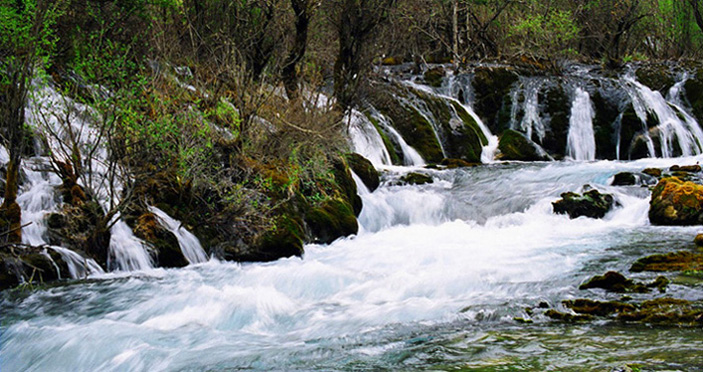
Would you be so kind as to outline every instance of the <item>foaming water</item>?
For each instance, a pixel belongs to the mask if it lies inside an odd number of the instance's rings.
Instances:
[[[38,291],[23,298],[5,297],[0,304],[3,318],[1,347],[4,371],[47,370],[59,371],[186,370],[347,370],[364,369],[421,370],[450,363],[458,355],[441,351],[446,347],[458,348],[464,339],[486,344],[485,334],[510,334],[513,317],[542,300],[552,303],[574,296],[576,286],[586,277],[603,271],[610,265],[627,265],[627,258],[618,249],[666,233],[675,238],[696,232],[695,228],[658,228],[647,224],[648,192],[639,187],[614,188],[608,183],[616,172],[673,165],[671,159],[649,159],[629,163],[613,162],[521,164],[496,164],[484,167],[430,172],[435,183],[419,186],[389,186],[407,169],[393,168],[384,171],[384,186],[373,192],[360,188],[365,207],[359,219],[363,228],[359,235],[337,241],[330,245],[307,245],[304,258],[291,258],[263,264],[244,264],[209,262],[177,270],[160,270],[139,275],[112,277]],[[586,185],[614,194],[620,206],[601,220],[582,218],[573,220],[551,212],[551,203],[564,191],[579,191]],[[559,343],[557,326],[539,320],[534,332],[553,334],[552,348],[571,344],[566,335]],[[509,359],[530,351],[504,349],[500,343],[494,345]],[[671,347],[647,338],[649,349]],[[639,345],[636,331],[622,341]],[[494,359],[489,355],[478,355],[476,362],[490,363]],[[560,365],[578,367],[578,361],[563,358]],[[689,158],[676,161],[686,165],[701,158]],[[591,340],[582,333],[583,343]]]

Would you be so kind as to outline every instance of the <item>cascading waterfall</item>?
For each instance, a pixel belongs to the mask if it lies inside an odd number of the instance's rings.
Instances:
[[[422,157],[414,148],[410,146],[400,134],[392,125],[389,119],[380,113],[372,109],[371,115],[378,121],[379,126],[389,135],[393,137],[393,141],[398,144],[403,155],[403,164],[407,166],[424,166],[426,163]]]
[[[208,260],[207,254],[205,252],[197,237],[182,227],[180,222],[174,219],[157,207],[151,206],[148,208],[161,221],[163,226],[173,233],[177,239],[182,252],[184,256],[190,264],[202,263]]]
[[[354,151],[369,159],[375,166],[387,165],[391,165],[391,158],[384,144],[381,136],[371,121],[362,113],[356,110],[352,110],[347,118],[345,119],[348,123],[348,132]]]
[[[395,96],[400,103],[408,109],[417,111],[430,125],[432,128],[443,157],[447,158],[447,153],[445,149],[444,142],[441,137],[440,125],[434,115],[424,101],[412,94],[407,96],[409,97]],[[413,84],[410,82],[402,82],[409,86]]]
[[[643,130],[648,139],[648,148],[651,157],[655,157],[656,153],[647,123],[648,114],[653,114],[658,120],[657,128],[661,150],[661,156],[666,158],[675,156],[674,139],[683,157],[701,153],[702,149],[700,144],[703,143],[703,134],[694,119],[690,122],[682,121],[679,114],[681,110],[666,100],[659,91],[654,91],[638,82],[631,76],[625,76],[623,82],[631,98],[637,115],[643,124]]]
[[[567,155],[575,160],[583,160],[588,161],[595,160],[596,152],[596,145],[593,127],[593,120],[595,113],[588,92],[579,86],[575,91],[571,111],[567,141]]]
[[[511,95],[512,102],[511,119],[511,129],[523,131],[529,139],[535,134],[540,142],[544,139],[546,128],[540,116],[539,99],[539,93],[544,83],[543,79],[539,78],[521,78],[519,89],[515,89]],[[518,123],[518,115],[521,107],[524,115]],[[520,102],[521,96],[524,100],[521,106]]]

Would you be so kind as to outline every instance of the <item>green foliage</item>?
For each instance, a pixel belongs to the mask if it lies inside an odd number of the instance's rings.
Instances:
[[[546,14],[529,14],[519,21],[513,26],[510,34],[520,44],[521,52],[529,54],[537,58],[552,59],[575,56],[576,52],[572,48],[573,43],[579,35],[580,29],[576,23],[571,12],[566,10],[553,9]]]

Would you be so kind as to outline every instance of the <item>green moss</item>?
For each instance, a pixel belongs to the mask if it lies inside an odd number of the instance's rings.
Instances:
[[[591,218],[603,218],[607,212],[611,210],[615,204],[613,196],[609,194],[602,194],[596,190],[590,190],[582,195],[571,192],[561,194],[562,199],[553,203],[554,213],[561,214],[568,214],[571,219],[577,218],[583,216]]]
[[[363,182],[366,186],[372,192],[378,188],[380,184],[380,177],[378,172],[371,162],[367,159],[360,155],[355,153],[345,155],[345,158],[349,166],[354,172]]]
[[[358,223],[351,206],[347,202],[336,199],[330,199],[323,202],[320,206],[310,209],[306,214],[305,221],[310,231],[310,238],[313,242],[329,244],[338,238],[358,233]]]
[[[500,158],[503,160],[528,161],[542,161],[549,160],[549,156],[539,150],[541,149],[523,134],[514,130],[506,130],[501,136],[499,143],[499,149],[501,153]]]
[[[255,244],[255,249],[240,258],[244,261],[269,261],[276,260],[283,257],[300,256],[303,254],[303,239],[305,235],[302,226],[302,220],[289,215],[283,214],[276,219],[274,226],[263,234]]]
[[[678,252],[672,252],[665,254],[658,254],[652,255],[638,259],[631,267],[630,271],[635,272],[650,271],[659,272],[697,270],[703,270],[703,254],[684,251],[680,251]]]

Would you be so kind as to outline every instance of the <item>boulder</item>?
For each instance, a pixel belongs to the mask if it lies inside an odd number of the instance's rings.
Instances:
[[[501,153],[499,156],[501,160],[528,161],[547,161],[551,159],[547,153],[539,146],[522,133],[514,130],[507,130],[501,135],[498,147]]]
[[[315,243],[319,243],[328,244],[339,238],[358,233],[359,226],[351,206],[347,202],[336,199],[330,199],[323,202],[318,206],[311,209],[306,213],[305,221],[309,231],[308,235],[310,240]]]
[[[571,219],[574,219],[583,216],[591,218],[603,218],[607,212],[611,210],[615,204],[613,196],[609,194],[602,194],[596,190],[589,190],[582,195],[571,192],[561,194],[562,199],[552,203],[554,212],[558,214],[568,214]]]
[[[402,177],[397,181],[392,184],[393,186],[406,185],[419,185],[430,184],[434,182],[433,178],[428,175],[420,173],[413,172],[407,174]]]
[[[650,222],[655,225],[694,225],[703,224],[703,186],[689,181],[683,181],[675,176],[661,179],[653,190],[650,203],[649,216]]]
[[[703,254],[684,251],[677,252],[672,252],[665,254],[658,254],[652,255],[638,259],[631,267],[630,271],[635,272],[650,271],[655,272],[659,272],[697,270],[703,270]]]
[[[650,175],[643,173],[623,172],[615,174],[611,185],[616,186],[643,186],[653,185],[657,183],[657,179]]]
[[[651,283],[647,284],[639,283],[627,278],[623,275],[617,272],[610,271],[601,276],[596,275],[578,287],[582,290],[596,288],[604,289],[607,291],[619,293],[646,293],[650,292],[650,288],[658,288],[660,292],[664,292],[666,287],[669,283],[668,279],[661,276]]]
[[[367,159],[360,155],[355,153],[352,153],[345,156],[347,162],[352,171],[357,175],[371,192],[372,192],[378,188],[380,184],[380,177],[378,172],[371,162]]]

